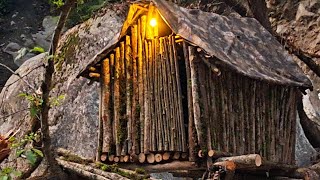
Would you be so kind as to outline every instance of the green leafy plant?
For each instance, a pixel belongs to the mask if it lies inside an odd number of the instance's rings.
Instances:
[[[39,133],[33,133],[33,132],[28,135],[25,135],[20,141],[14,140],[12,140],[11,147],[12,148],[16,149],[16,156],[19,157],[25,158],[31,163],[29,164],[35,165],[36,162],[38,157],[42,157],[41,158],[44,156],[41,150],[37,149],[33,146],[34,142],[38,142],[40,141],[40,137]],[[30,146],[26,146],[26,144],[30,144]]]
[[[49,0],[49,3],[54,6],[54,7],[58,9],[62,7],[65,3],[63,0]]]
[[[21,93],[17,96],[21,97],[25,97],[24,98],[29,101],[30,105],[30,114],[32,118],[38,117],[39,113],[40,114],[42,103],[43,105],[43,101],[42,99],[39,95],[35,94]]]
[[[24,97],[28,102],[29,100],[30,106],[30,114],[32,118],[38,117],[41,111],[41,107],[43,103],[43,101],[40,95],[35,94],[21,93],[17,96],[22,97]],[[58,95],[60,96],[50,98],[49,101],[50,107],[52,107],[60,105],[61,101],[65,99],[65,95]]]
[[[61,100],[62,102],[65,98],[65,95],[63,94],[56,97],[53,97],[49,99],[50,103],[50,105],[51,107],[58,106],[61,104]]]
[[[0,16],[9,13],[12,9],[12,4],[13,0],[0,0]]]
[[[78,0],[77,6],[70,12],[69,18],[67,22],[67,26],[70,27],[85,21],[90,18],[93,14],[93,13],[97,11],[105,5],[108,1],[102,0]]]
[[[30,50],[30,52],[38,54],[43,53],[45,52],[44,48],[43,48],[39,46],[34,46],[36,47],[32,47],[34,48]]]
[[[5,167],[7,168],[3,168],[0,172],[0,180],[9,180],[13,179],[17,177],[19,177],[23,174],[21,172],[14,169],[10,167]]]

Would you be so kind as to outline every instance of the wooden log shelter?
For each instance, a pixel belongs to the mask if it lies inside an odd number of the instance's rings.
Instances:
[[[151,2],[137,2],[131,5],[127,18],[123,25],[118,42],[112,46],[106,48],[102,59],[95,59],[87,68],[88,77],[101,81],[100,121],[100,148],[98,153],[100,161],[114,163],[163,163],[175,160],[184,161],[196,161],[204,157],[214,158],[252,154],[258,154],[260,165],[262,160],[270,162],[295,165],[296,113],[297,101],[304,90],[313,88],[311,83],[279,43],[255,19],[228,17],[199,11],[186,9],[162,0],[155,0]]]

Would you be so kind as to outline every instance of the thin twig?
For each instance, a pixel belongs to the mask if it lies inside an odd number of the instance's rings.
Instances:
[[[13,115],[27,110],[30,110],[30,108],[25,108],[27,109],[23,109],[12,113],[4,116],[0,116],[0,119],[2,119]]]
[[[40,64],[42,65],[36,66],[36,67],[32,69],[27,73],[20,77],[23,78],[28,75],[35,70],[39,68],[44,66],[44,64]],[[19,81],[19,79],[7,85],[1,87],[3,88],[8,87]]]
[[[0,63],[0,66],[4,67],[8,70],[13,74],[17,76],[24,82],[35,92],[36,92],[36,89],[25,80],[22,78],[20,74],[15,72],[9,67],[4,64]]]

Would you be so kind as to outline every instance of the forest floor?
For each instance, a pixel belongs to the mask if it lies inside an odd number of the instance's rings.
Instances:
[[[29,1],[21,0],[13,0],[12,9],[9,13],[4,15],[5,16],[0,16],[0,62],[6,65],[14,70],[18,68],[14,63],[12,56],[4,52],[3,49],[11,42],[18,43],[16,44],[22,45],[25,43],[22,37],[26,36],[26,38],[32,38],[30,35],[42,30],[42,21],[44,17],[50,14],[50,8],[47,2],[42,0],[27,0]],[[0,91],[7,80],[11,75],[10,71],[0,66]]]

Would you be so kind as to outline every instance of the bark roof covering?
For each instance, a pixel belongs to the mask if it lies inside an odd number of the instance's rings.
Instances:
[[[175,33],[191,43],[203,49],[208,55],[216,57],[222,62],[222,64],[243,75],[260,80],[283,85],[296,86],[306,88],[312,88],[312,83],[293,60],[293,59],[283,47],[258,21],[253,18],[248,18],[228,17],[212,13],[204,12],[200,10],[191,9],[187,9],[163,0],[151,0],[157,8],[160,14],[171,29]],[[104,54],[110,50],[110,46],[105,48]],[[93,58],[94,62],[100,61]],[[101,54],[96,56],[101,58]]]

